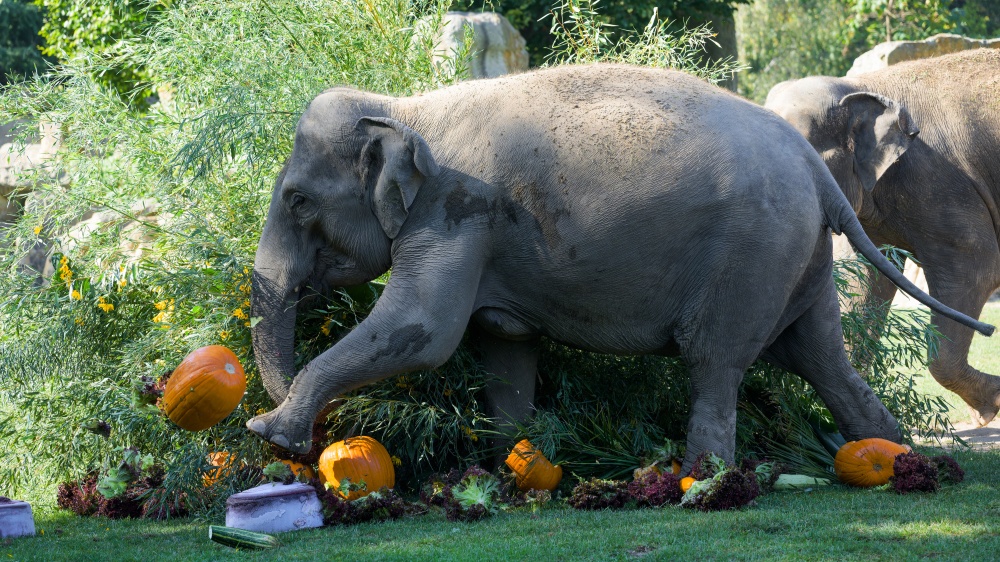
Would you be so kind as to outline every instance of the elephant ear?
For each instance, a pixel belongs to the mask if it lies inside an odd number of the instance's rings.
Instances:
[[[385,117],[362,117],[355,126],[371,138],[362,151],[362,166],[370,166],[381,159],[382,165],[371,196],[373,211],[387,236],[392,240],[396,237],[407,217],[409,209],[426,178],[438,175],[440,170],[426,142],[417,132],[397,120]]]
[[[858,92],[847,95],[840,100],[839,105],[848,109],[850,116],[848,133],[853,145],[854,157],[854,170],[866,191],[871,191],[884,172],[903,155],[919,132],[906,109],[900,104],[880,94],[869,92]]]

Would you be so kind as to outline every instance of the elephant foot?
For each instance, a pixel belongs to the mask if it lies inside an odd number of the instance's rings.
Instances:
[[[999,384],[991,384],[987,387],[981,389],[972,396],[967,396],[960,394],[968,406],[970,414],[971,420],[977,427],[983,427],[993,421],[1000,409],[1000,379],[996,380],[990,380]],[[990,376],[991,379],[997,379],[997,377]]]
[[[279,408],[253,418],[248,421],[246,425],[249,430],[275,445],[293,453],[302,454],[308,453],[312,446],[311,426],[303,429],[285,421],[281,413],[283,409]]]
[[[996,402],[992,404],[987,404],[983,406],[977,406],[969,405],[970,414],[973,424],[979,427],[984,427],[994,420],[998,411],[1000,404]],[[998,396],[996,400],[1000,400],[1000,396]]]

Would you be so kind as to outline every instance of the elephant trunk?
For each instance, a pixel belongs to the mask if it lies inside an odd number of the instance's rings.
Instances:
[[[255,267],[252,278],[251,308],[253,316],[258,320],[251,330],[254,353],[262,381],[269,395],[276,404],[283,403],[295,374],[294,355],[294,333],[296,317],[296,302],[294,298],[296,286],[290,286],[286,283],[278,282]]]

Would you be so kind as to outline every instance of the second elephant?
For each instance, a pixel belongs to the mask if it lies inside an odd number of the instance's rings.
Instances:
[[[955,309],[977,318],[990,295],[1000,283],[1000,50],[981,49],[901,64],[851,78],[811,77],[775,85],[765,104],[795,126],[819,152],[855,210],[868,236],[878,245],[889,244],[910,251],[925,270],[930,295]],[[932,375],[943,386],[959,395],[971,408],[979,425],[993,420],[1000,406],[1000,377],[977,370],[967,362],[973,331],[936,313],[931,318],[942,333],[938,357],[929,364]],[[877,305],[891,301],[897,287],[883,278],[861,299]]]

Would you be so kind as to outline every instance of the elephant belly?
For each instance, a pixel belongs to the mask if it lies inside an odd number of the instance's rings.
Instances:
[[[539,330],[517,317],[511,312],[495,307],[481,307],[474,312],[472,318],[478,326],[495,336],[506,339],[521,341],[530,339],[539,335]]]

